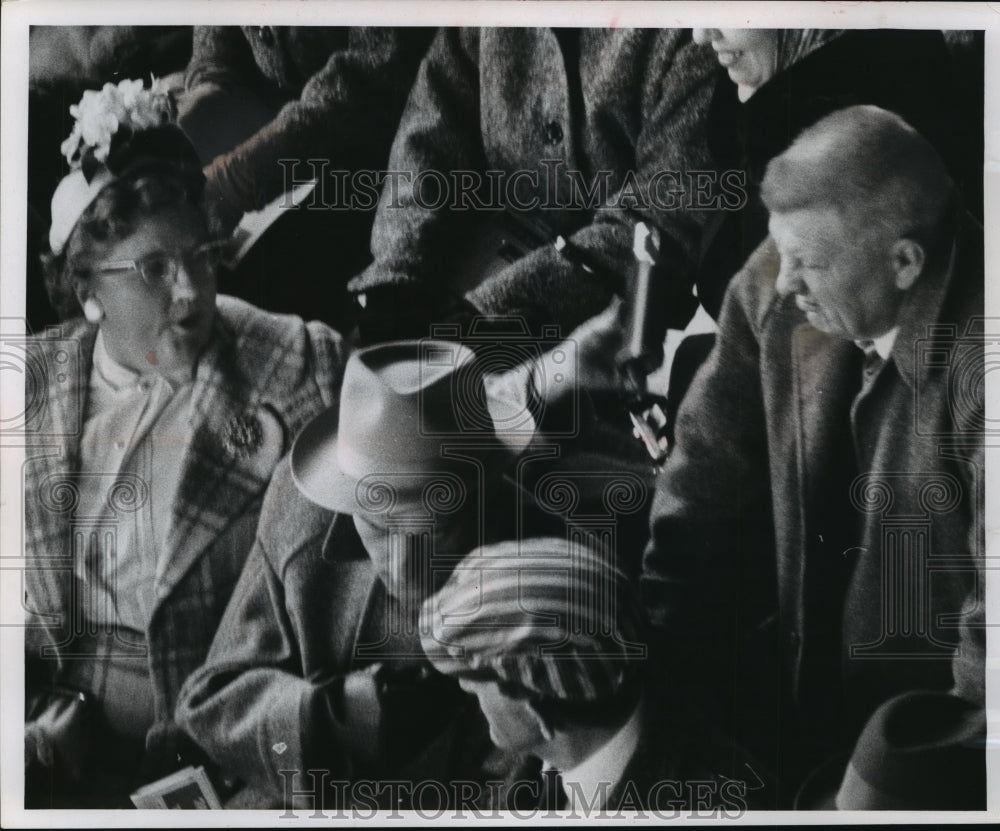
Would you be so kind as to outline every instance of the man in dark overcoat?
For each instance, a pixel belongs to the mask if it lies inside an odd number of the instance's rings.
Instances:
[[[677,420],[676,444],[658,483],[643,571],[644,604],[661,638],[672,677],[700,687],[745,741],[774,766],[782,782],[781,805],[789,807],[806,774],[827,775],[836,791],[848,757],[873,713],[916,690],[932,691],[919,719],[880,717],[880,743],[866,740],[868,769],[881,771],[880,781],[839,789],[838,808],[982,808],[985,804],[984,744],[973,739],[984,724],[983,533],[983,230],[962,213],[944,166],[929,144],[897,115],[866,105],[836,112],[807,130],[768,167],[762,191],[770,216],[770,235],[732,282],[723,306],[717,346],[695,379]]]

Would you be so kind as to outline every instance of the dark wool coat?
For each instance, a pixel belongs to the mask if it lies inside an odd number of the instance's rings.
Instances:
[[[643,599],[653,624],[659,627],[673,676],[703,687],[729,718],[756,726],[759,740],[782,736],[772,758],[789,787],[825,754],[849,751],[875,707],[897,694],[915,688],[954,693],[982,706],[984,681],[983,578],[983,398],[974,392],[982,374],[983,233],[970,219],[958,238],[950,280],[946,278],[950,245],[945,247],[906,296],[892,356],[862,390],[862,352],[855,344],[815,330],[790,297],[782,299],[774,289],[780,259],[770,239],[755,252],[726,294],[716,348],[695,379],[678,417],[676,445],[658,482],[642,579]]]
[[[708,160],[703,129],[713,76],[711,55],[692,43],[688,29],[604,29],[561,30],[524,28],[441,29],[420,68],[391,153],[390,170],[416,175],[426,171],[443,173],[452,196],[461,190],[450,181],[451,172],[467,171],[484,189],[459,198],[454,210],[435,204],[433,181],[415,196],[413,175],[384,187],[372,237],[373,264],[349,285],[355,292],[416,281],[440,293],[457,287],[465,247],[476,248],[481,224],[503,207],[523,218],[529,214],[537,240],[526,245],[527,255],[509,265],[469,296],[473,303],[488,314],[524,314],[531,324],[556,323],[565,333],[603,308],[633,269],[633,226],[640,215],[663,230],[665,258],[681,282],[688,278],[702,220],[700,212],[669,207],[672,200],[683,204],[683,196],[669,191],[688,188],[685,171],[706,169]],[[552,249],[556,234],[563,234],[608,274],[589,276]],[[653,206],[647,189],[656,186],[661,210]],[[494,189],[486,170],[502,184]],[[648,202],[648,210],[627,210]]]
[[[172,527],[166,543],[167,566],[156,585],[156,602],[145,636],[154,694],[156,732],[170,723],[181,684],[205,658],[214,633],[251,548],[263,497],[275,467],[307,420],[334,402],[347,352],[341,338],[327,327],[264,313],[240,301],[220,295],[212,338],[198,364],[193,388],[193,437],[184,461],[174,506],[151,506],[124,481],[109,489],[109,504],[124,516],[135,510],[172,512]],[[38,371],[27,374],[26,400],[32,402],[26,431],[25,510],[26,606],[31,624],[25,637],[29,661],[45,669],[45,682],[58,684],[74,654],[74,636],[79,634],[73,601],[74,558],[81,555],[75,532],[78,486],[75,480],[96,328],[81,321],[67,325],[62,337],[38,337],[28,347]],[[261,429],[262,445],[247,456],[227,450],[226,436],[237,418],[255,417]]]
[[[638,818],[675,819],[695,817],[721,819],[737,817],[750,808],[769,808],[770,790],[760,765],[741,750],[725,740],[719,730],[696,706],[677,698],[676,692],[654,682],[645,682],[638,742],[616,782],[606,779],[600,807],[589,795],[581,795],[569,818],[621,818],[639,811]],[[495,748],[483,764],[485,780],[499,784],[484,790],[481,805],[491,810],[534,811],[533,817],[545,816],[552,804],[547,805],[541,760],[534,756],[506,753]]]
[[[228,203],[246,211],[257,210],[285,191],[285,171],[278,160],[302,160],[295,173],[298,180],[308,179],[305,160],[326,159],[331,170],[382,169],[419,62],[435,30],[415,28],[221,26],[194,27],[192,56],[184,80],[189,91],[203,84],[215,84],[225,88],[248,88],[280,111],[244,142],[215,158],[207,170],[210,192],[221,194]]]

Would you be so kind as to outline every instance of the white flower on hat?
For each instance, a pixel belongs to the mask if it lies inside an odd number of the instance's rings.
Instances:
[[[107,83],[100,91],[86,90],[79,103],[70,107],[69,112],[76,120],[71,135],[61,144],[61,151],[72,167],[79,166],[81,157],[87,149],[92,149],[95,158],[102,162],[107,158],[114,135],[124,126],[136,131],[160,125],[172,121],[174,113],[174,105],[166,85],[162,80],[153,78],[149,89],[144,88],[142,80],[123,80],[119,84]]]

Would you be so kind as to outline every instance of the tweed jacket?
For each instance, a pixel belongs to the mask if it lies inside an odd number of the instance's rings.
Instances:
[[[182,682],[204,660],[213,634],[252,545],[263,494],[274,469],[297,432],[311,417],[335,400],[345,359],[345,345],[336,333],[322,325],[264,313],[243,302],[220,295],[211,339],[197,366],[193,392],[193,437],[184,460],[166,545],[167,566],[157,577],[156,600],[145,635],[157,723],[169,723]],[[68,325],[61,337],[39,337],[29,345],[29,352],[46,371],[29,374],[25,400],[36,402],[29,421],[24,482],[25,510],[26,606],[29,611],[28,658],[47,668],[46,679],[58,684],[66,663],[75,657],[74,638],[82,633],[74,602],[73,563],[80,554],[76,514],[80,440],[96,327],[79,321]],[[149,510],[145,483],[126,475],[108,484],[108,505],[120,518],[135,510]],[[252,434],[259,427],[258,440],[239,441],[241,428]]]
[[[391,152],[389,170],[408,173],[384,186],[372,236],[373,264],[348,286],[359,293],[381,286],[417,281],[441,291],[456,288],[464,244],[477,244],[480,225],[501,208],[534,221],[550,244],[559,233],[588,254],[605,276],[588,275],[546,244],[536,245],[469,295],[474,305],[488,314],[524,314],[532,324],[557,323],[566,332],[604,307],[632,270],[633,225],[640,215],[663,230],[665,257],[681,281],[688,277],[702,219],[699,211],[654,209],[647,193],[657,172],[668,171],[658,182],[661,207],[672,189],[689,187],[684,179],[669,179],[669,171],[706,170],[708,155],[703,128],[714,75],[711,56],[693,43],[686,29],[582,29],[571,52],[553,29],[509,28],[457,29],[440,29],[420,67]],[[455,178],[461,170],[485,183],[476,203],[457,195],[459,186],[447,186],[457,204],[434,209],[431,187],[414,178],[425,171]],[[491,186],[486,170],[501,183]]]
[[[777,749],[784,770],[802,774],[820,754],[850,750],[873,709],[896,694],[913,689],[950,691],[982,706],[984,677],[983,583],[983,398],[968,394],[968,382],[982,370],[983,232],[969,217],[958,232],[952,269],[946,245],[906,296],[892,353],[880,368],[862,369],[862,352],[855,344],[820,332],[809,325],[791,297],[781,298],[774,289],[780,259],[768,238],[733,281],[725,299],[716,347],[692,384],[678,417],[676,444],[658,482],[642,576],[643,600],[653,624],[659,627],[676,677],[681,666],[688,683],[701,682],[731,714],[746,706],[748,717],[770,735],[787,734]],[[789,748],[799,742],[799,761]]]
[[[192,56],[184,80],[189,90],[204,84],[250,88],[280,108],[272,120],[240,144],[215,158],[207,169],[209,189],[222,195],[226,202],[249,212],[260,208],[286,190],[282,159],[297,159],[303,162],[295,173],[298,182],[310,178],[303,164],[310,159],[328,160],[331,170],[380,170],[384,167],[400,116],[419,63],[435,30],[418,28],[207,26],[194,28]]]
[[[250,785],[237,799],[255,807],[311,805],[313,798],[325,799],[323,788],[347,781],[434,778],[446,782],[462,768],[456,761],[460,724],[474,705],[451,679],[437,673],[425,659],[416,625],[408,623],[376,574],[349,516],[328,511],[308,501],[296,488],[286,459],[277,469],[262,512],[258,536],[205,663],[186,682],[177,711],[178,722],[220,768],[222,776]],[[326,771],[310,779],[295,773],[308,770]]]

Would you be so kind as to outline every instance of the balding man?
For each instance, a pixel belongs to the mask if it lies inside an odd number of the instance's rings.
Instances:
[[[643,571],[643,600],[668,654],[672,678],[702,685],[741,737],[774,764],[781,776],[780,807],[809,807],[800,786],[836,795],[837,808],[985,808],[985,770],[982,748],[984,665],[983,598],[982,229],[961,212],[951,180],[931,146],[898,116],[874,107],[852,107],[823,118],[769,165],[762,189],[771,234],[732,282],[724,303],[716,348],[696,378],[678,417],[675,446],[659,482]],[[929,691],[915,704],[912,691]]]

